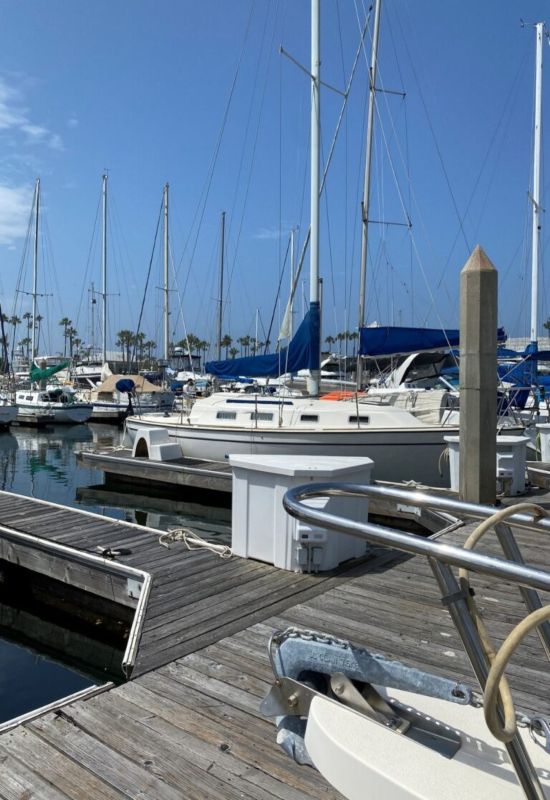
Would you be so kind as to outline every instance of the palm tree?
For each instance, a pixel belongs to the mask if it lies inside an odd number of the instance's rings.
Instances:
[[[197,336],[192,333],[189,333],[186,338],[177,343],[177,345],[185,350],[189,349],[189,355],[195,353],[200,350],[200,346],[201,340]]]
[[[209,342],[202,340],[204,341],[200,341],[199,346],[199,350],[202,352],[203,356],[203,363],[204,363],[206,359],[206,355],[210,346]]]
[[[225,334],[222,338],[220,342],[220,346],[225,349],[225,357],[227,360],[228,356],[228,351],[232,344],[232,337],[227,334]]]
[[[25,348],[27,361],[29,361],[30,353],[30,349],[31,339],[30,337],[26,337],[21,340],[20,340],[19,344],[20,346]]]
[[[31,312],[26,312],[21,316],[26,322],[27,331],[27,335],[25,338],[32,342],[32,338],[30,337],[30,333],[32,326],[32,316]],[[26,349],[27,353],[27,361],[29,358],[29,351],[30,349],[27,343]],[[34,357],[35,353],[31,353],[33,359]]]
[[[142,361],[143,357],[144,344],[145,338],[145,333],[141,332],[135,334],[134,341],[135,346],[136,345],[137,353],[137,357],[138,365]]]
[[[126,328],[117,333],[116,345],[122,348],[123,359],[126,363],[126,369],[130,370],[130,365],[131,357],[130,353],[134,340],[134,333]]]
[[[249,347],[250,345],[251,339],[252,338],[248,335],[242,337],[237,340],[238,342],[241,346],[241,354],[243,354],[243,349],[244,351],[244,356],[247,356]]]
[[[37,335],[36,347],[38,352],[40,351],[40,345],[41,327],[41,323],[43,320],[43,316],[39,314],[37,314],[35,322],[36,323]]]
[[[144,342],[144,346],[147,350],[149,364],[149,368],[151,366],[152,356],[152,351],[156,348],[156,344],[157,343],[152,340],[147,340],[149,341]]]
[[[358,331],[354,331],[349,334],[349,339],[354,342],[353,343],[353,357],[357,356],[356,355],[356,345],[357,341],[359,338],[359,333]]]
[[[78,335],[78,331],[72,326],[67,329],[67,336],[69,340],[69,356],[72,360],[73,354],[73,350],[74,340]]]
[[[67,334],[68,328],[72,325],[72,321],[67,317],[65,317],[60,320],[59,325],[63,326],[64,330],[63,334],[64,338],[64,352],[63,354],[66,358],[68,332]]]
[[[234,359],[236,356],[238,352],[238,349],[234,347],[231,347],[229,351],[229,353],[232,359]]]
[[[332,346],[335,343],[336,339],[332,336],[330,335],[325,338],[325,342],[329,345],[329,350],[331,350]]]
[[[11,356],[10,358],[13,363],[14,350],[16,339],[16,331],[17,325],[21,323],[21,319],[14,315],[8,320],[9,324],[13,326],[12,345]]]

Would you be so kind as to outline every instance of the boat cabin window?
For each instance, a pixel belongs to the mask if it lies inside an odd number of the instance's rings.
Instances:
[[[236,419],[236,412],[228,411],[218,411],[216,414],[216,418],[219,419]]]
[[[33,396],[31,395],[27,395],[25,399],[29,401],[32,401],[33,400]]]
[[[369,424],[370,420],[368,416],[360,415],[362,416],[353,415],[349,417],[349,423],[358,424],[356,423],[365,424]]]
[[[317,422],[320,420],[319,419],[318,415],[314,414],[302,414],[300,418],[301,421],[306,422]]]
[[[251,420],[262,421],[273,421],[273,413],[261,412],[251,412]]]

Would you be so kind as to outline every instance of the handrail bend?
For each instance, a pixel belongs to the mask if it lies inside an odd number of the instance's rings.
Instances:
[[[526,587],[550,592],[550,572],[522,564],[512,563],[505,559],[465,550],[460,547],[424,538],[419,535],[396,530],[373,523],[353,521],[304,504],[306,500],[321,497],[363,496],[367,498],[391,499],[410,505],[453,513],[472,519],[486,519],[496,512],[494,507],[471,504],[451,498],[431,496],[423,492],[370,485],[325,482],[302,485],[289,489],[284,496],[283,505],[288,513],[301,521],[361,538],[371,543],[416,555],[422,555],[450,565],[462,567],[475,572],[491,575]],[[528,514],[514,514],[507,519],[508,525],[542,531],[550,535],[550,519],[538,518]]]

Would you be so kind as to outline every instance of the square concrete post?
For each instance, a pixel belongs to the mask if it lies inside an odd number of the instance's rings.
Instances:
[[[496,354],[497,344],[498,272],[478,244],[461,272],[460,295],[460,466],[459,470],[460,498],[468,502],[494,504],[496,500],[496,433],[497,411],[497,363]]]

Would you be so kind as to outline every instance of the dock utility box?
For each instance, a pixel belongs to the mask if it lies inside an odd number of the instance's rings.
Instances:
[[[526,448],[530,437],[511,435],[497,435],[496,440],[496,475],[498,493],[507,496],[515,496],[524,494],[526,489]],[[444,438],[448,445],[449,453],[451,484],[451,490],[459,492],[460,469],[460,436],[445,436]]]
[[[229,459],[233,472],[232,549],[234,554],[267,562],[283,569],[305,572],[329,571],[345,561],[364,556],[368,550],[365,541],[352,536],[300,523],[285,511],[282,503],[284,495],[289,488],[313,482],[336,481],[358,484],[370,484],[373,465],[372,459],[355,457],[266,455],[230,455]],[[333,497],[312,499],[307,504],[356,521],[367,521],[368,505],[365,498]]]
[[[171,441],[166,428],[152,429],[143,428],[136,431],[132,453],[132,457],[140,457],[148,458],[153,461],[170,461],[182,458],[182,453],[181,446],[176,442]]]

